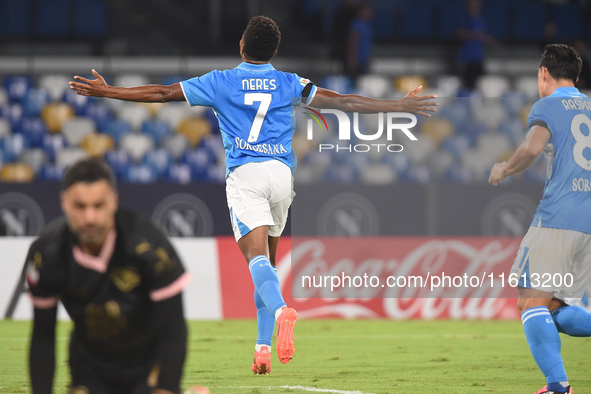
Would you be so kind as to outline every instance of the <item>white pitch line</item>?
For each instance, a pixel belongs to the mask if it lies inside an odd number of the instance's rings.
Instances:
[[[327,393],[340,394],[373,394],[359,391],[350,391],[330,389],[326,389],[297,385],[299,386],[291,386],[286,385],[282,386],[214,386],[211,388],[222,389],[268,389],[268,390],[280,388],[313,392]]]
[[[330,393],[341,394],[372,394],[370,393],[366,393],[359,391],[347,391],[341,390],[325,389],[321,389],[312,387],[300,386],[301,385],[295,386],[289,386],[285,385],[280,387],[285,388],[305,391],[316,392]]]

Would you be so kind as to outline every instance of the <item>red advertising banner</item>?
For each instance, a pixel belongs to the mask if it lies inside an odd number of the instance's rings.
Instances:
[[[294,307],[302,318],[341,318],[440,319],[451,318],[474,319],[518,319],[516,307],[516,278],[510,278],[510,268],[519,248],[520,238],[486,237],[434,238],[428,237],[313,238],[287,237],[281,241],[277,257],[277,268],[283,294],[288,305]],[[256,316],[253,301],[254,290],[246,263],[232,237],[218,238],[218,246],[222,292],[223,316],[227,318],[250,318]]]

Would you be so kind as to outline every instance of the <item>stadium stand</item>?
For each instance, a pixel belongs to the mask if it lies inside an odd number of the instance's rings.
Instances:
[[[224,153],[222,140],[210,113],[202,108],[191,108],[184,103],[156,106],[128,103],[112,104],[100,99],[79,100],[56,85],[65,79],[57,75],[40,77],[37,84],[30,76],[6,76],[2,83],[6,98],[0,106],[0,151],[3,165],[25,164],[34,178],[49,180],[58,178],[63,168],[80,157],[102,156],[111,164],[121,181],[138,182],[164,181],[185,183],[191,181],[224,182]],[[405,147],[404,153],[371,152],[367,154],[343,155],[336,152],[317,152],[319,140],[307,140],[301,116],[296,116],[300,123],[293,144],[300,163],[296,182],[358,182],[377,184],[393,182],[460,181],[482,181],[491,164],[515,149],[523,137],[525,128],[524,119],[534,98],[535,76],[512,78],[488,74],[479,80],[480,95],[470,97],[442,98],[438,114],[432,118],[420,120],[416,130],[419,141],[395,140]],[[359,80],[358,90],[379,97],[387,97],[418,83],[429,85],[437,92],[453,93],[458,91],[458,77],[441,75],[431,80],[412,75],[391,79],[382,75],[367,75]],[[366,133],[379,128],[378,116],[360,116],[359,129]],[[145,83],[145,77],[140,75],[136,78],[128,74],[112,78],[126,84]],[[356,91],[337,76],[325,79],[330,84]],[[322,143],[338,145],[341,141],[331,135],[319,137]],[[533,171],[528,180],[539,180],[539,171]],[[14,179],[14,175],[6,175],[3,180]]]
[[[138,104],[76,96],[68,87],[69,69],[35,73],[16,72],[0,74],[0,163],[9,168],[23,164],[28,170],[7,170],[3,180],[30,178],[14,176],[15,171],[43,180],[59,179],[63,167],[80,156],[104,156],[122,181],[139,182],[163,181],[185,183],[189,181],[224,182],[224,149],[215,114],[209,108],[189,107],[186,103]],[[446,65],[439,65],[435,73],[422,73],[414,58],[401,62],[405,55],[385,45],[379,54],[383,71],[360,76],[355,87],[350,79],[333,71],[316,76],[320,86],[346,93],[359,93],[381,98],[396,97],[421,84],[425,92],[439,94],[441,106],[437,115],[429,119],[420,119],[416,128],[419,141],[409,141],[403,136],[392,142],[404,144],[403,153],[374,152],[345,155],[334,152],[318,152],[318,143],[337,145],[342,142],[333,136],[319,135],[312,142],[306,138],[307,117],[297,113],[293,146],[299,159],[297,182],[361,182],[375,184],[394,182],[425,182],[430,180],[454,182],[483,181],[490,164],[507,156],[523,140],[529,108],[538,95],[537,77],[514,70],[488,73],[478,80],[476,93],[461,92],[459,77],[451,73]],[[87,38],[93,40],[107,37],[111,24],[107,2],[103,0],[0,0],[0,39],[36,39],[53,43],[53,39]],[[484,15],[491,34],[509,45],[522,43],[538,47],[543,43],[545,26],[549,20],[556,24],[556,39],[567,40],[582,36],[591,37],[583,2],[548,3],[534,0],[484,0]],[[373,26],[377,43],[407,43],[421,53],[420,44],[439,46],[442,54],[453,49],[455,19],[463,6],[463,0],[375,0]],[[121,86],[135,86],[157,81],[169,84],[188,78],[192,60],[181,57],[180,65],[169,73],[156,73],[147,65],[133,74],[128,62],[122,71],[106,75],[108,81]],[[301,17],[315,17],[326,33],[340,2],[336,0],[310,1],[302,2]],[[380,125],[376,116],[360,120],[360,129],[373,133]],[[539,166],[528,171],[522,179],[534,182],[543,180]],[[212,58],[206,67],[214,68],[228,59]],[[330,131],[335,129],[335,122],[327,117]],[[364,144],[362,140],[353,138],[351,144]],[[438,59],[439,64],[450,60]]]

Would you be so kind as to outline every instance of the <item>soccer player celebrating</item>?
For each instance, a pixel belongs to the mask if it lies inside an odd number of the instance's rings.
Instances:
[[[276,252],[280,236],[286,223],[288,210],[293,198],[293,184],[292,171],[295,167],[291,145],[292,139],[291,114],[292,106],[304,104],[319,108],[332,108],[345,111],[374,112],[404,111],[429,116],[427,112],[433,112],[437,103],[429,101],[436,96],[417,96],[420,87],[399,100],[380,100],[354,95],[341,95],[336,92],[316,87],[313,83],[295,74],[278,71],[269,62],[276,54],[282,36],[274,21],[264,16],[258,16],[251,19],[240,41],[239,47],[242,63],[232,70],[216,71],[169,86],[153,85],[126,88],[109,86],[96,71],[92,70],[96,80],[75,76],[70,85],[79,95],[104,97],[143,102],[187,101],[191,106],[208,106],[214,109],[218,118],[226,152],[227,179],[226,192],[233,230],[239,247],[248,263],[255,290],[255,305],[257,309],[258,336],[252,369],[255,374],[265,374],[271,371],[270,353],[273,333],[277,321],[277,352],[281,363],[288,363],[294,354],[293,330],[297,317],[295,310],[287,307],[281,294],[278,277],[274,269]]]
[[[567,377],[560,351],[561,346],[559,332],[574,336],[591,336],[591,313],[582,307],[566,303],[571,299],[580,299],[591,276],[591,189],[589,185],[591,161],[585,151],[591,150],[591,100],[574,87],[580,73],[582,61],[574,49],[562,44],[553,44],[545,47],[538,70],[538,82],[540,98],[531,109],[528,120],[529,131],[524,141],[508,162],[496,163],[491,170],[489,182],[495,186],[508,176],[526,170],[543,151],[547,166],[544,192],[531,226],[523,240],[511,271],[511,280],[517,283],[519,292],[518,307],[531,353],[546,378],[547,385],[536,393],[572,393]]]
[[[51,226],[31,245],[27,259],[27,278],[34,307],[34,317],[29,363],[32,392],[36,394],[52,393],[55,364],[55,331],[58,299],[60,300],[74,322],[69,349],[69,362],[72,379],[70,393],[114,393],[161,394],[180,393],[180,384],[186,352],[187,331],[184,317],[181,292],[190,279],[169,241],[151,222],[131,212],[119,208],[114,175],[106,163],[98,159],[88,159],[74,164],[65,173],[62,184],[61,205],[67,219]]]

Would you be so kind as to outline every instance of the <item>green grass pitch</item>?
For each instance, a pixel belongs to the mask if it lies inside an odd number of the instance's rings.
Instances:
[[[189,324],[190,333],[188,357],[184,377],[184,388],[196,384],[209,387],[212,393],[304,393],[309,392],[357,394],[362,393],[532,393],[544,385],[544,378],[530,355],[519,321],[434,321],[346,320],[300,320],[295,329],[296,354],[290,364],[282,365],[274,354],[271,376],[253,376],[250,370],[257,325],[254,320],[226,320],[222,321],[194,321]],[[0,393],[29,393],[26,362],[30,322],[14,321],[0,321]],[[572,338],[561,335],[563,356],[570,381],[576,394],[591,394],[591,338]],[[67,338],[70,327],[69,323],[60,323],[58,330],[58,365],[54,393],[63,393],[68,382],[66,355]]]

